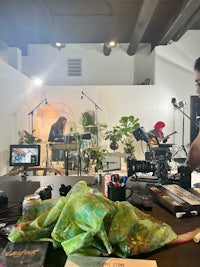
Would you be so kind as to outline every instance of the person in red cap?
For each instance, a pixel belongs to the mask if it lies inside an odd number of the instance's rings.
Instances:
[[[161,141],[164,143],[166,143],[169,137],[168,136],[164,136],[163,130],[165,126],[165,123],[162,121],[157,121],[154,126],[154,129],[150,130],[148,133],[149,136],[151,140],[150,139],[150,144],[154,145],[158,145]]]

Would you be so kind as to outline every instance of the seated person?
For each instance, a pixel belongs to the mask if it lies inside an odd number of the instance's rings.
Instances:
[[[66,126],[67,121],[66,117],[61,116],[61,117],[58,118],[58,119],[51,127],[48,139],[49,142],[63,142],[64,140],[63,136],[64,134],[65,124]]]
[[[159,121],[155,123],[154,128],[155,129],[150,130],[148,133],[150,139],[152,139],[148,142],[152,145],[159,145],[161,142],[166,143],[169,137],[167,136],[165,137],[163,132],[164,126],[165,128],[165,123],[161,121]]]

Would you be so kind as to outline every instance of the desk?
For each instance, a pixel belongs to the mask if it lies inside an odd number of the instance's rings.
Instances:
[[[149,259],[154,259],[157,261],[158,267],[189,267],[187,266],[195,267],[199,266],[200,244],[196,244],[196,243],[192,241],[187,242],[176,245],[166,246],[159,250],[142,256],[142,258]],[[178,234],[185,233],[195,229],[195,228],[200,227],[200,216],[189,218],[184,218],[178,219],[164,208],[157,203],[154,203],[152,211],[146,212],[156,218],[170,225],[174,231]]]
[[[192,241],[176,245],[166,246],[156,251],[138,256],[137,258],[152,259],[156,260],[159,267],[189,267],[187,266],[195,267],[199,267],[200,244],[197,244]],[[193,230],[198,227],[200,227],[200,216],[190,218],[186,218],[178,219],[173,215],[171,214],[165,209],[158,204],[154,202],[152,211],[148,211],[147,213],[156,218],[170,225],[177,234],[181,234]],[[63,176],[63,182],[66,186],[70,184],[73,185],[77,182],[81,180],[85,180],[89,183],[94,184],[95,180],[94,177],[72,177],[74,176],[69,177]],[[54,189],[57,192],[58,187],[62,181],[60,180],[56,182],[57,177],[49,177],[52,178],[48,180],[55,181]],[[101,191],[105,189],[103,183],[101,184],[96,184],[92,186],[97,188]],[[45,179],[47,183],[48,175],[43,177],[36,177],[36,179]],[[57,251],[54,251],[55,256]],[[60,265],[55,267],[61,267]],[[30,177],[33,179],[34,179],[34,177]]]

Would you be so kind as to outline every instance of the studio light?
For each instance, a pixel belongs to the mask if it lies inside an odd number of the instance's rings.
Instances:
[[[107,43],[107,47],[112,48],[116,47],[117,43],[113,40],[112,40]]]
[[[186,102],[185,101],[181,101],[178,103],[179,107],[180,108],[184,108],[186,106]]]
[[[43,84],[43,80],[38,77],[33,77],[32,79],[35,85],[38,86],[42,85]]]

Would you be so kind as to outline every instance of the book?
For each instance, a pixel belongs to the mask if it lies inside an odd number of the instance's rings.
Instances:
[[[178,218],[180,218],[194,216],[198,215],[200,212],[200,195],[196,195],[176,184],[168,184],[170,185],[154,186],[150,187],[149,190],[150,194],[159,202],[164,206],[173,214]]]
[[[20,242],[16,243],[8,242],[6,246],[2,252],[0,258],[0,266],[7,267],[19,266],[28,267],[43,267],[45,263],[45,260],[49,243],[50,242]]]

